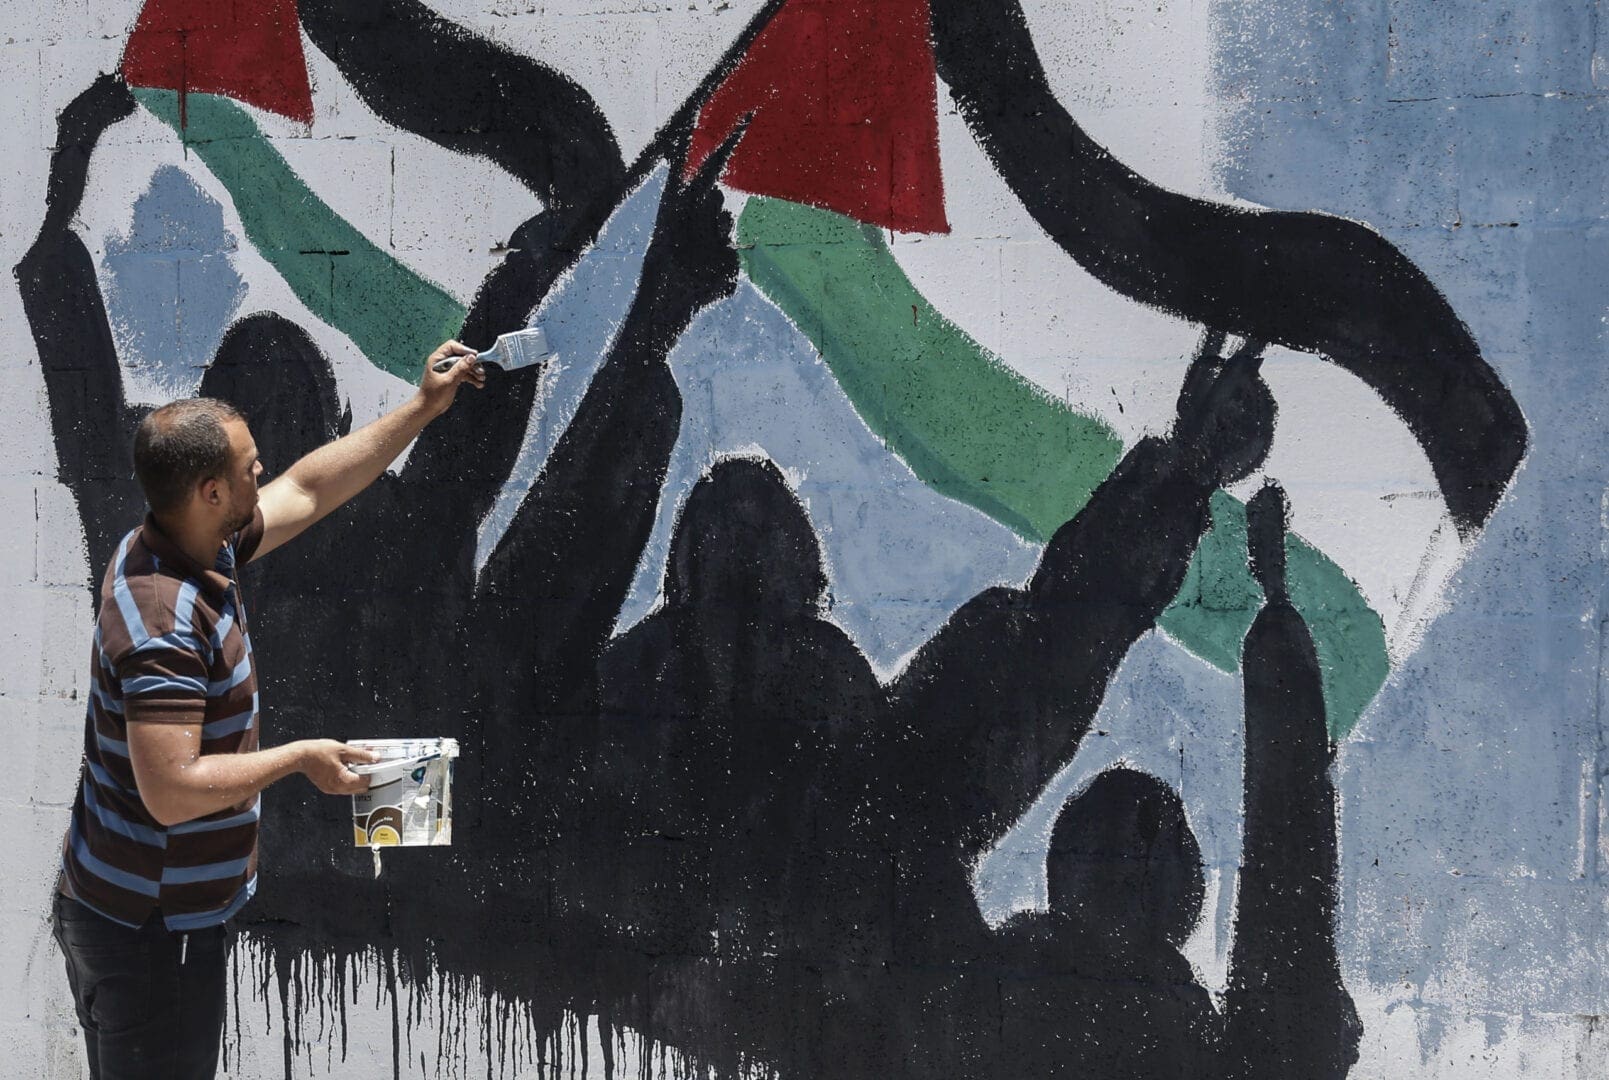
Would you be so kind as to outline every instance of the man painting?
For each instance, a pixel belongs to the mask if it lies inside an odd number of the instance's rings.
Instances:
[[[363,428],[313,451],[259,492],[260,463],[250,428],[233,406],[209,398],[182,399],[151,412],[137,427],[132,456],[150,513],[116,547],[104,576],[92,655],[82,774],[67,835],[53,917],[85,1039],[92,1078],[207,1078],[215,1075],[225,1010],[226,923],[256,890],[259,792],[287,775],[302,773],[327,794],[353,794],[368,786],[350,765],[374,760],[374,754],[322,737],[260,749],[256,668],[236,568],[285,544],[369,485],[430,422],[450,407],[460,384],[484,385],[481,365],[465,360],[438,374],[432,366],[446,357],[473,357],[472,350],[450,340],[427,358],[420,388],[405,404]]]

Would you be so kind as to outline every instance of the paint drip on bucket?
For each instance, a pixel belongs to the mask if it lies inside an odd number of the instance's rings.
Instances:
[[[348,745],[373,751],[381,757],[377,763],[352,766],[353,771],[370,778],[369,790],[353,796],[354,845],[372,849],[375,877],[381,874],[380,850],[389,846],[443,846],[452,843],[451,781],[459,749],[456,740],[447,738],[349,740]]]

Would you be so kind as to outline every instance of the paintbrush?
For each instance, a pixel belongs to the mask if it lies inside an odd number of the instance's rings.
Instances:
[[[476,353],[471,359],[478,363],[490,363],[507,372],[544,363],[554,355],[541,327],[532,327],[527,329],[500,335],[491,348]],[[446,372],[463,357],[447,357],[433,365],[433,370],[438,373]]]

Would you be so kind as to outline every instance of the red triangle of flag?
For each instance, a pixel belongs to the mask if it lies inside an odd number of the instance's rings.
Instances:
[[[248,3],[220,3],[216,0],[146,0],[126,45],[121,70],[127,85],[222,95],[309,124],[314,112],[299,27],[296,0],[258,0]]]
[[[947,232],[938,144],[936,73],[929,27],[929,0],[787,0],[752,43],[740,62],[704,104],[690,145],[687,166],[690,175],[746,114],[754,115],[721,179],[732,188],[833,210],[864,222],[905,232]]]

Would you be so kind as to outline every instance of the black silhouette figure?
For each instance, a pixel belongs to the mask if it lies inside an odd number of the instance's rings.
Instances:
[[[572,873],[601,950],[650,955],[648,984],[662,987],[661,1001],[636,1003],[652,1034],[727,1069],[750,1056],[803,1076],[989,1075],[1009,1062],[1042,1067],[994,1038],[980,1041],[968,1019],[984,1006],[993,1015],[999,952],[980,922],[968,879],[972,863],[1074,754],[1121,658],[1175,595],[1207,517],[1210,493],[1257,467],[1272,436],[1273,403],[1257,374],[1261,350],[1252,342],[1225,360],[1222,335],[1209,335],[1181,394],[1179,419],[1170,438],[1143,441],[1054,539],[1026,589],[991,589],[961,608],[885,696],[843,634],[821,617],[821,552],[802,510],[772,465],[722,462],[696,488],[676,525],[663,609],[607,648],[599,665],[601,730],[576,825],[588,835]],[[744,1017],[741,1030],[709,1029],[711,1011]],[[1108,901],[1121,911],[1136,899],[1125,893]]]
[[[128,406],[123,399],[119,361],[91,256],[70,225],[81,202],[93,150],[103,130],[134,112],[136,101],[120,80],[102,75],[60,113],[47,190],[47,210],[39,234],[14,271],[38,352],[49,398],[60,480],[77,500],[91,567],[105,567],[118,539],[142,520],[145,502],[133,477],[130,449],[133,431],[148,410]]]
[[[1216,488],[1246,475],[1263,459],[1273,434],[1274,403],[1257,374],[1260,346],[1250,342],[1227,360],[1220,357],[1224,335],[1209,333],[1180,393],[1178,418],[1169,438],[1145,438],[1132,449],[1077,516],[1056,532],[1026,589],[989,589],[965,605],[919,653],[893,688],[893,719],[880,754],[898,779],[900,819],[927,823],[900,855],[903,890],[916,897],[946,896],[943,918],[922,907],[899,914],[896,931],[916,957],[931,960],[965,932],[970,891],[965,869],[1027,809],[1059,768],[1071,760],[1101,702],[1110,679],[1135,638],[1150,629],[1177,592],[1200,535],[1209,525],[1208,499]]]
[[[347,959],[379,944],[421,983],[432,971],[467,976],[526,1005],[539,1030],[557,1030],[565,1012],[604,1015],[730,1075],[759,1064],[791,1076],[1054,1075],[1063,1059],[1043,1050],[1049,1015],[1007,1044],[979,1030],[976,1017],[1003,1019],[1003,982],[1059,970],[1056,949],[1010,951],[982,927],[968,883],[969,866],[1076,751],[1118,662],[1178,590],[1216,487],[1250,473],[1266,454],[1274,417],[1254,342],[1224,359],[1222,335],[1209,335],[1187,379],[1173,432],[1138,444],[1078,516],[1059,530],[1027,588],[989,590],[965,605],[887,692],[821,610],[820,546],[778,472],[763,462],[723,462],[696,490],[677,525],[664,609],[612,644],[608,637],[649,530],[680,420],[680,399],[665,356],[699,309],[731,292],[738,267],[714,181],[741,131],[694,177],[669,183],[631,311],[597,377],[477,584],[471,567],[475,527],[519,446],[507,401],[531,394],[530,373],[510,377],[506,403],[455,409],[416,444],[408,464],[249,575],[271,739],[323,732],[337,715],[365,734],[452,734],[474,749],[461,766],[454,848],[392,852],[381,880],[347,844],[346,807],[295,789],[276,794],[265,820],[263,888],[243,921],[274,950],[285,995],[308,954],[337,974]],[[67,229],[97,134],[133,107],[120,82],[102,78],[63,115],[45,228],[17,271],[46,372],[58,447],[98,559],[139,515],[125,460],[130,417],[88,254]],[[280,467],[344,427],[327,362],[298,327],[262,314],[234,326],[202,384],[255,416],[266,460]],[[1331,924],[1274,925],[1313,913],[1270,882],[1266,933],[1310,945],[1298,970],[1269,961],[1248,989],[1279,1005],[1318,993],[1299,979],[1333,953]],[[1194,1015],[1193,992],[1162,948],[1178,931],[1164,919],[1127,956],[1146,979],[1178,989],[1176,1012]],[[1282,1045],[1312,1030],[1269,1009],[1231,1015],[1229,1045]],[[1165,798],[1115,789],[1102,796],[1166,819]],[[478,311],[516,306],[494,276],[477,300]],[[1333,809],[1329,811],[1329,893],[1316,886],[1301,898],[1333,902]],[[1132,921],[1137,892],[1101,901]],[[555,249],[543,275],[571,256]]]
[[[1200,853],[1177,794],[1157,779],[1122,767],[1106,772],[1064,807],[1053,830],[1047,862],[1049,911],[1016,918],[1002,930],[998,1029],[1003,1051],[1015,1046],[1026,1062],[1023,1075],[1239,1078],[1344,1077],[1355,1062],[1361,1029],[1340,975],[1333,937],[1337,870],[1334,792],[1328,773],[1331,760],[1317,661],[1308,631],[1286,596],[1284,578],[1285,501],[1282,490],[1270,483],[1247,506],[1252,566],[1268,600],[1246,637],[1244,659],[1246,749],[1244,838],[1230,971],[1220,1012],[1179,952],[1198,919],[1204,891]]]
[[[1248,503],[1248,536],[1252,569],[1267,599],[1246,637],[1242,657],[1246,716],[1245,825],[1229,988],[1226,1004],[1226,1072],[1234,1077],[1344,1077],[1356,1059],[1361,1026],[1341,979],[1333,935],[1338,867],[1335,792],[1329,773],[1335,751],[1326,727],[1319,666],[1310,633],[1286,594],[1284,533],[1287,511],[1283,491],[1270,484]]]
[[[1177,794],[1154,777],[1120,767],[1103,774],[1064,807],[1053,830],[1047,860],[1049,911],[1015,917],[998,935],[1001,965],[997,1013],[999,1043],[1024,1061],[1024,1076],[1219,1077],[1215,1006],[1180,952],[1198,919],[1204,892],[1200,853]]]
[[[785,1062],[796,1075],[833,1075],[837,1067],[822,1045],[823,1028],[864,1029],[863,1016],[833,1008],[828,991],[858,949],[871,961],[887,954],[865,946],[883,918],[875,906],[881,875],[842,843],[842,816],[855,810],[857,791],[843,786],[865,738],[884,714],[883,694],[863,656],[840,629],[821,618],[826,581],[817,539],[803,508],[770,461],[735,460],[718,463],[693,491],[679,517],[666,573],[664,606],[606,648],[598,665],[601,703],[596,759],[576,821],[594,858],[578,860],[572,872],[581,908],[605,915],[598,947],[622,953],[626,969],[645,967],[658,994],[641,1016],[655,1037],[698,1052],[723,1075],[734,1074],[744,1059]],[[858,997],[877,990],[864,974],[847,980]],[[709,1013],[729,1018],[712,1041]]]
[[[829,827],[816,817],[833,808],[826,771],[832,756],[875,724],[882,711],[882,692],[862,655],[842,630],[820,618],[825,580],[818,543],[804,510],[770,461],[737,460],[720,463],[694,490],[680,516],[667,570],[664,607],[606,648],[599,663],[600,731],[582,819],[604,839],[653,834],[666,846],[666,860],[690,859],[708,874],[707,891],[689,897],[710,919],[696,933],[722,932],[722,956],[758,956],[768,951],[820,951],[827,938],[811,939],[809,906],[798,903],[803,867],[793,865]],[[626,860],[599,860],[606,868],[583,895],[633,897],[632,885],[618,879]],[[620,915],[627,925],[652,925],[628,906]],[[645,886],[650,897],[666,875],[662,869]]]

